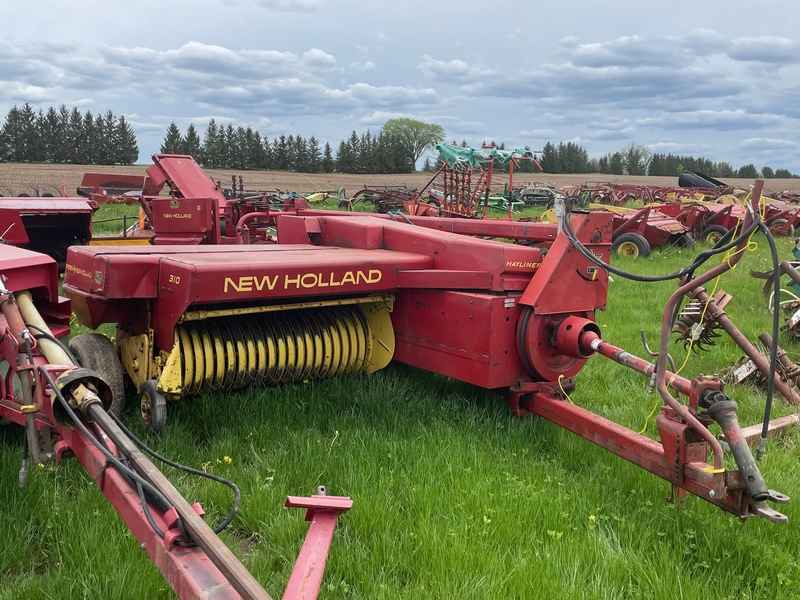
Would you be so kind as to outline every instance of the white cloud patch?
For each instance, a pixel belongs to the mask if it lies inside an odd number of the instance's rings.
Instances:
[[[469,84],[494,75],[496,71],[484,67],[480,64],[472,65],[460,59],[455,59],[447,61],[435,59],[428,55],[424,55],[422,62],[418,65],[418,69],[428,76],[439,81],[454,83]]]
[[[370,71],[374,70],[376,66],[374,62],[370,61],[364,62],[352,62],[347,65],[348,70],[353,71]]]
[[[319,0],[254,0],[257,5],[272,10],[283,12],[312,12],[317,10],[321,7]]]

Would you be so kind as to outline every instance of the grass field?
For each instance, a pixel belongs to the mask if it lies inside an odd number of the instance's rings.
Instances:
[[[286,495],[310,495],[318,485],[326,485],[330,494],[352,496],[355,506],[339,520],[320,597],[370,599],[423,598],[751,599],[800,598],[798,504],[783,507],[791,522],[781,527],[755,518],[744,523],[697,498],[689,497],[684,508],[666,503],[669,484],[539,418],[511,418],[501,396],[401,364],[377,373],[217,396],[208,394],[170,406],[165,433],[151,443],[168,457],[233,479],[242,489],[242,508],[223,538],[273,596],[281,595],[306,531],[302,511],[282,507]],[[16,488],[23,431],[11,425],[0,430],[0,598],[171,598],[173,593],[77,462],[34,470],[25,489]],[[655,423],[646,419],[659,399],[646,393],[646,378],[597,356],[578,375],[572,401],[633,429],[655,434]],[[643,357],[639,331],[644,328],[652,345],[660,329],[661,311],[676,282],[642,284],[614,276],[607,311],[596,315],[605,339]],[[725,311],[751,340],[772,327],[760,281],[749,277],[748,269],[766,270],[770,264],[766,239],[757,235],[752,249],[718,285],[734,295]],[[769,486],[800,500],[800,453],[797,429],[771,441],[760,467]],[[212,523],[222,519],[231,501],[227,489],[165,470],[190,501],[201,500]],[[720,372],[743,354],[726,335],[708,352],[691,353],[681,374],[689,377]],[[646,260],[616,260],[617,265],[642,274],[666,273],[688,264],[696,251],[667,249]],[[743,424],[761,422],[765,394],[750,387],[730,386],[727,391],[739,404]],[[794,360],[800,360],[797,340],[784,332],[780,341]],[[132,397],[126,420],[141,434]],[[780,259],[790,258],[791,240],[779,239]],[[686,356],[681,343],[671,348],[679,365]],[[792,412],[777,398],[774,416]]]

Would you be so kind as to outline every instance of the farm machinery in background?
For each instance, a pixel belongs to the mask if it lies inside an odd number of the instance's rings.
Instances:
[[[92,236],[92,219],[99,206],[96,202],[90,199],[46,196],[38,197],[23,196],[0,198],[0,243],[21,247],[52,256],[63,270],[67,249],[70,245],[88,243]]]
[[[652,247],[666,244],[689,248],[698,239],[712,246],[730,230],[736,228],[742,221],[747,208],[742,203],[745,193],[706,176],[685,172],[679,179],[679,187],[673,187],[612,183],[565,186],[558,190],[576,207],[592,210],[606,210],[615,213],[615,252],[635,257],[648,256]],[[800,227],[800,207],[779,199],[764,196],[762,208],[764,221],[774,234],[792,236],[796,228]],[[631,208],[630,203],[644,203],[644,208]],[[707,187],[695,187],[702,184]]]
[[[23,426],[26,436],[21,482],[29,461],[41,463],[74,454],[90,473],[180,597],[268,597],[190,506],[138,451],[114,415],[122,413],[125,378],[136,388],[139,413],[147,429],[158,432],[165,426],[168,403],[193,397],[201,392],[230,393],[247,387],[378,371],[394,360],[502,393],[514,415],[537,414],[668,481],[677,501],[689,492],[742,519],[757,516],[782,524],[787,518],[766,504],[789,502],[764,482],[737,419],[737,407],[716,377],[685,378],[666,369],[671,317],[683,297],[733,266],[740,258],[748,236],[735,239],[735,255],[700,276],[682,282],[665,307],[658,357],[655,365],[603,340],[594,313],[606,308],[610,251],[614,229],[612,213],[565,213],[558,224],[312,210],[303,199],[288,199],[280,209],[251,198],[229,199],[189,156],[156,155],[142,188],[142,206],[153,229],[150,246],[72,246],[68,252],[62,298],[58,293],[57,268],[52,259],[17,248],[0,246],[0,321],[4,330],[0,357],[8,366],[0,391],[0,416]],[[657,420],[659,441],[634,432],[570,402],[580,369],[596,354],[651,378],[664,402]],[[314,597],[337,516],[350,507],[350,498],[318,496],[288,499],[288,505],[307,508],[312,525],[284,598]],[[72,312],[89,329],[110,323],[117,327],[115,344],[99,334],[81,334],[62,347]],[[758,224],[759,187],[741,228],[749,235]],[[711,423],[720,427],[735,468],[710,428]],[[459,193],[460,209],[470,210],[471,198]]]
[[[475,149],[439,143],[436,147],[439,153],[441,165],[426,185],[419,191],[402,188],[369,188],[362,190],[356,195],[371,199],[378,212],[386,213],[402,209],[411,216],[436,216],[460,218],[486,218],[489,208],[505,212],[509,221],[514,210],[527,204],[513,188],[513,178],[514,168],[518,161],[531,161],[538,166],[532,151],[526,149],[506,150],[490,147]],[[492,193],[491,188],[493,172],[496,166],[509,169],[509,181],[502,193]],[[535,191],[530,190],[530,199]]]

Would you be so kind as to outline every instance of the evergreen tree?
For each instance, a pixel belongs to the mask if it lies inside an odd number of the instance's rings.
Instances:
[[[83,151],[80,162],[84,164],[96,164],[96,160],[97,132],[95,124],[95,116],[88,110],[84,114],[81,134],[82,138],[82,149]]]
[[[371,173],[380,172],[376,169],[375,160],[373,139],[369,130],[360,136],[358,144],[359,149],[356,168],[357,173]]]
[[[110,109],[105,114],[95,118],[96,142],[95,164],[107,165],[111,165],[115,163],[114,140],[115,134],[117,130],[117,119]]]
[[[289,170],[289,157],[287,137],[283,134],[273,139],[272,148],[273,168],[277,170]]]
[[[753,164],[747,164],[740,167],[737,173],[738,178],[743,178],[754,179],[758,177],[758,172]]]
[[[201,140],[193,123],[190,123],[184,136],[182,142],[182,149],[183,153],[188,154],[192,156],[199,161],[201,154]]]
[[[201,156],[202,154],[202,165],[208,167],[220,167],[223,160],[223,156],[224,132],[221,132],[214,119],[212,117],[207,126],[204,135]]]
[[[179,129],[175,123],[171,122],[167,129],[167,131],[163,142],[160,147],[160,154],[184,154],[184,141]]]
[[[19,160],[21,162],[41,162],[43,159],[43,153],[41,139],[38,134],[36,124],[36,119],[37,115],[29,103],[25,103],[19,112],[20,124],[20,132],[22,136],[22,145]]]
[[[131,165],[138,161],[139,149],[135,134],[131,126],[123,116],[120,116],[117,121],[114,137],[114,143],[113,152],[115,164]]]
[[[548,141],[543,147],[540,162],[542,168],[545,173],[552,173],[554,174],[561,173],[559,161],[559,154],[555,145]]]
[[[622,155],[618,151],[610,155],[609,162],[609,174],[620,175],[624,174],[624,163]]]
[[[73,164],[84,164],[83,159],[85,152],[84,148],[83,123],[83,117],[78,108],[74,107],[69,115],[69,120],[67,130],[68,147],[66,161]]]
[[[223,140],[221,146],[222,163],[218,166],[222,168],[241,168],[241,166],[234,166],[234,164],[239,165],[240,155],[238,145],[238,138],[232,124],[230,122],[225,128],[222,133]]]
[[[268,157],[265,151],[265,140],[258,131],[254,131],[252,136],[248,141],[249,146],[248,150],[248,154],[251,166],[250,168],[263,170],[268,168]]]
[[[355,166],[355,158],[350,146],[344,141],[341,141],[335,159],[336,167],[336,171],[340,173],[353,173]]]
[[[326,142],[323,152],[321,167],[322,172],[329,173],[334,172],[336,163],[333,156],[332,149],[329,142]]]
[[[294,162],[294,166],[293,170],[299,172],[309,172],[309,160],[307,143],[303,137],[297,134],[294,141],[294,148],[293,152]]]
[[[307,142],[308,164],[308,168],[307,172],[316,173],[320,171],[323,156],[317,138],[312,135]]]
[[[11,162],[16,162],[21,141],[21,136],[19,130],[19,110],[15,104],[9,111],[6,116],[0,135],[0,160]]]
[[[70,133],[70,111],[64,103],[59,106],[57,117],[57,131],[56,135],[59,141],[58,145],[55,149],[54,156],[54,161],[60,164],[68,162],[71,144]]]
[[[42,160],[40,138],[37,128],[37,115],[30,105],[27,103],[20,109],[15,106],[10,109],[0,134],[2,141],[2,154],[5,160],[12,162],[33,162],[37,160]]]
[[[297,147],[294,134],[290,134],[286,139],[286,163],[287,165],[286,170],[293,171],[297,171]]]
[[[51,163],[62,162],[56,159],[56,155],[63,146],[65,142],[64,137],[62,134],[58,115],[54,107],[51,106],[45,114],[40,110],[37,115],[36,123],[38,136],[40,141],[41,155],[38,160]]]
[[[263,144],[263,152],[265,159],[265,166],[262,168],[269,169],[274,169],[274,158],[272,150],[272,146],[268,138],[269,137],[264,136],[262,146]]]

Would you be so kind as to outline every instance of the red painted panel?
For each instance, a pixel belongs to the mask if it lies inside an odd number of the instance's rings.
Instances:
[[[529,375],[517,356],[515,328],[521,309],[513,297],[449,291],[409,290],[398,293],[392,316],[396,339],[395,360],[490,389],[507,386]]]

